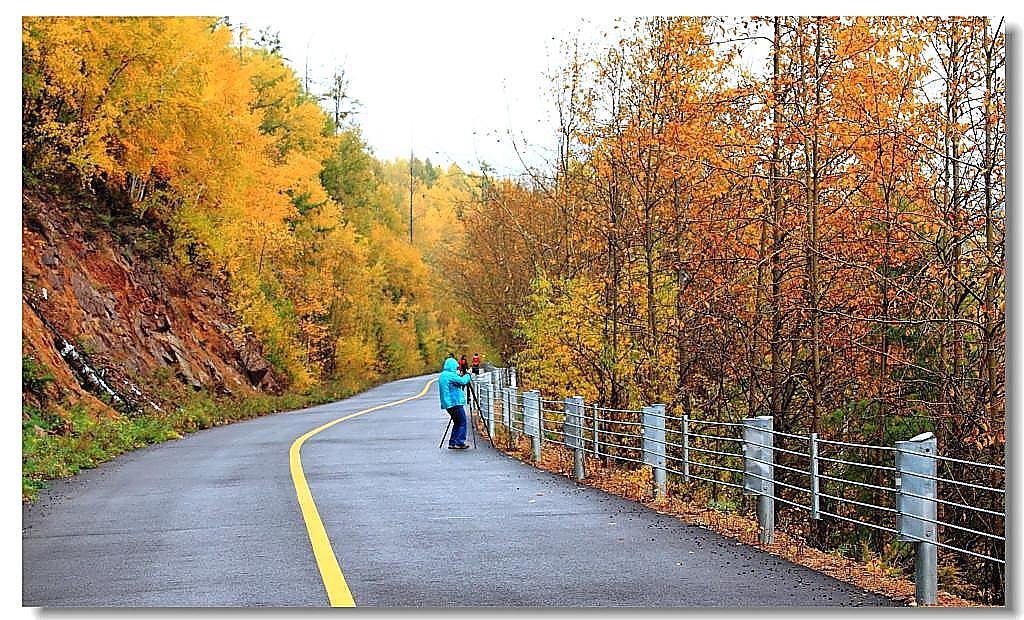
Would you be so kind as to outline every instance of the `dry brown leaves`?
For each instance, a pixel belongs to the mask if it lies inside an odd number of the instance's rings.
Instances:
[[[672,516],[688,524],[702,526],[722,535],[861,588],[890,598],[905,605],[916,606],[914,584],[911,580],[894,577],[886,573],[884,567],[877,563],[866,564],[812,547],[800,538],[789,534],[776,527],[774,541],[767,545],[759,543],[757,519],[741,515],[724,513],[671,496],[661,499],[654,499],[649,491],[651,478],[649,467],[634,471],[603,466],[600,460],[588,456],[586,460],[586,478],[582,483],[624,498],[642,503],[661,514]],[[570,451],[559,445],[545,444],[539,465],[534,462],[530,439],[519,436],[514,450],[504,450],[520,460],[531,463],[543,469],[569,477],[573,477],[573,457]],[[937,607],[983,607],[978,604],[939,590]],[[500,433],[494,443],[500,450],[507,448],[506,436]]]

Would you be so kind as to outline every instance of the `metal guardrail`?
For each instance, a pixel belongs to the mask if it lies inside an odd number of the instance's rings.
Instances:
[[[655,495],[665,495],[669,473],[684,482],[704,482],[738,489],[756,497],[760,542],[773,542],[775,502],[797,511],[806,511],[812,520],[827,517],[889,534],[916,545],[915,584],[918,603],[933,604],[937,601],[937,547],[994,563],[1005,564],[1005,489],[964,479],[968,470],[1005,474],[1003,466],[939,456],[934,435],[926,433],[889,447],[821,439],[816,434],[800,435],[773,430],[771,416],[744,419],[741,423],[700,420],[666,414],[664,405],[653,404],[640,410],[612,409],[586,403],[578,396],[562,400],[543,399],[538,391],[518,392],[514,368],[501,368],[482,374],[473,381],[479,391],[480,413],[492,435],[496,423],[506,426],[510,450],[517,434],[531,437],[534,461],[540,461],[544,442],[559,445],[574,451],[574,475],[577,480],[585,479],[585,455],[653,468]],[[988,540],[999,551],[993,555],[943,541],[941,533],[951,529]],[[990,507],[973,506],[958,492],[967,489],[990,496]],[[940,510],[953,513],[960,522],[938,516]],[[959,467],[959,479],[950,471]],[[850,497],[852,489],[862,495]]]

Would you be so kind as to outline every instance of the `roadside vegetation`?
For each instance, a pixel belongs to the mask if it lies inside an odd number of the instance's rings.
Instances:
[[[70,477],[85,469],[91,469],[129,451],[149,445],[180,438],[189,433],[269,414],[299,409],[345,398],[373,386],[368,383],[355,387],[334,382],[323,382],[302,392],[288,392],[278,395],[256,393],[230,397],[217,397],[205,391],[181,390],[175,381],[164,378],[156,389],[161,392],[162,401],[179,403],[162,411],[151,408],[128,415],[114,413],[105,403],[83,399],[58,402],[51,400],[45,388],[52,379],[47,370],[30,356],[23,357],[23,393],[27,396],[23,402],[22,429],[22,500],[34,500],[50,480]]]

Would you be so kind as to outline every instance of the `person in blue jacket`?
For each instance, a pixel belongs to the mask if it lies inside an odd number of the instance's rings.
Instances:
[[[449,441],[448,449],[466,449],[470,446],[466,443],[467,429],[467,419],[465,410],[466,398],[463,388],[471,382],[472,376],[467,373],[463,374],[458,372],[459,362],[453,357],[446,359],[438,380],[441,408],[451,416],[453,423],[453,427]]]

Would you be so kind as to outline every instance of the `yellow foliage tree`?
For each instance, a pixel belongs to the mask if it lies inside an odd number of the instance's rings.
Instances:
[[[355,127],[341,132],[275,52],[246,44],[244,27],[237,43],[226,22],[215,18],[27,17],[23,19],[23,150],[26,178],[74,183],[148,226],[167,234],[170,258],[183,266],[220,275],[230,287],[232,306],[242,324],[262,340],[266,354],[293,389],[302,389],[324,379],[341,379],[352,389],[381,378],[421,372],[439,364],[452,321],[438,307],[436,277],[421,255],[434,246],[405,242],[403,218],[407,184],[370,156]],[[434,189],[426,230],[450,230],[458,193],[453,173]]]

